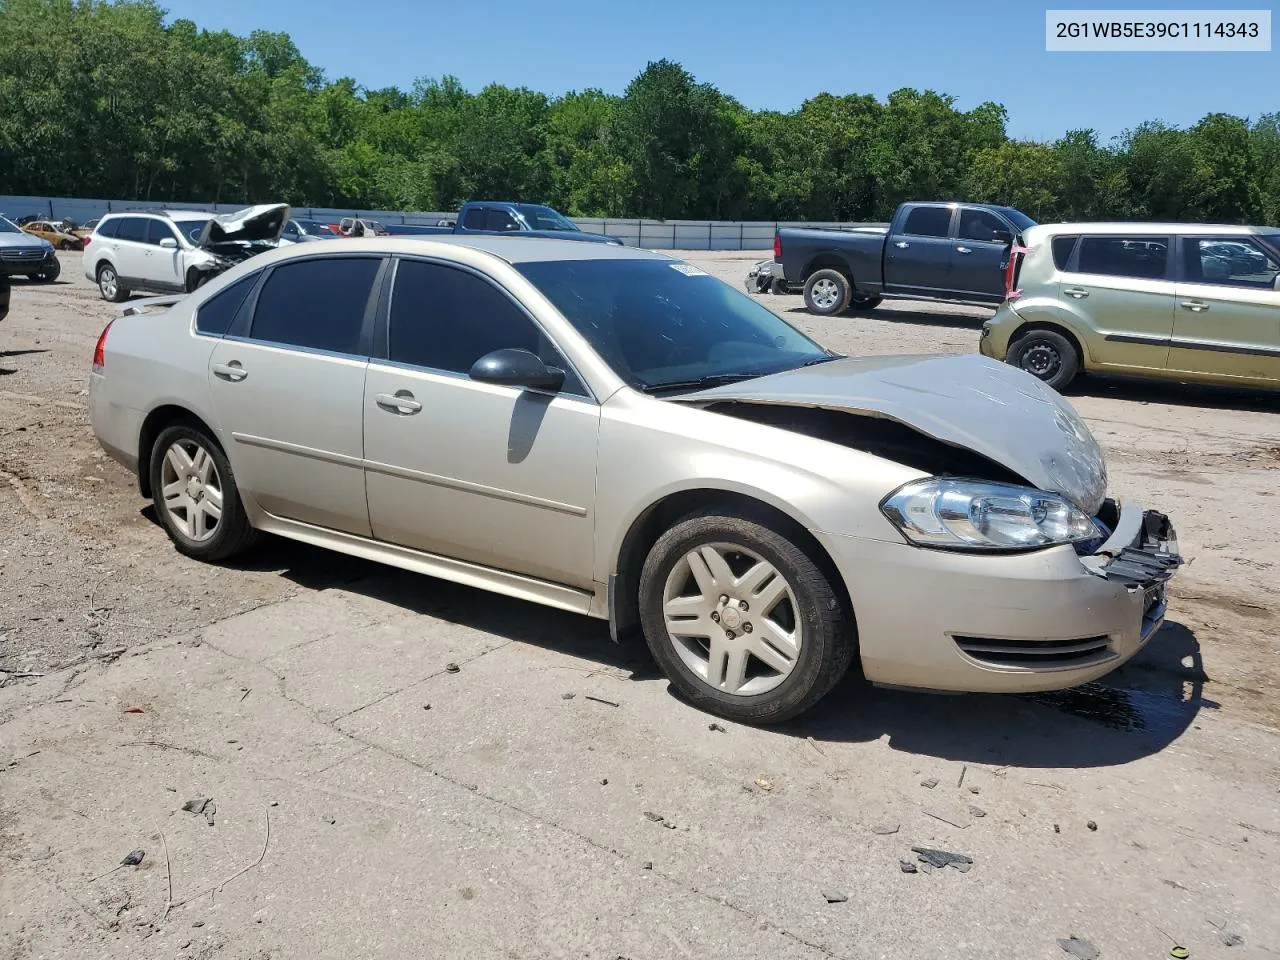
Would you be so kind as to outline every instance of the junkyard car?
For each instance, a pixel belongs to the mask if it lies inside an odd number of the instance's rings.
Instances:
[[[60,275],[60,266],[54,246],[48,240],[25,233],[18,225],[0,216],[0,271],[9,277],[19,275],[41,282],[53,282]]]
[[[749,269],[745,282],[747,292],[753,294],[768,293],[780,295],[794,291],[783,275],[781,265],[771,259],[758,262]]]
[[[723,716],[764,724],[796,715],[827,693],[856,657],[872,682],[949,690],[1024,691],[1071,686],[1104,674],[1134,655],[1163,622],[1166,580],[1180,561],[1167,518],[1110,498],[1098,444],[1066,400],[1024,372],[978,356],[847,359],[830,353],[745,295],[686,263],[634,248],[543,239],[485,237],[434,241],[378,238],[289,246],[238,265],[191,295],[132,307],[101,334],[90,374],[91,423],[104,449],[138,475],[178,551],[213,562],[236,556],[264,531],[611,621],[615,634],[640,626],[657,661],[683,696]]]
[[[1106,224],[1057,224],[1030,228],[1024,236],[1026,250],[1016,252],[1010,261],[1007,299],[983,328],[979,348],[984,355],[1007,361],[1062,389],[1082,371],[1260,388],[1280,388],[1280,228],[1178,224],[1110,223]]]
[[[81,250],[84,242],[62,223],[52,221],[34,220],[22,226],[23,231],[29,234],[46,240],[61,250]]]
[[[98,286],[102,298],[117,303],[129,297],[131,291],[175,292],[192,291],[236,263],[276,246],[290,212],[288,204],[259,205],[223,215],[191,211],[142,212],[111,214],[103,217],[93,235],[85,240],[84,275]]]

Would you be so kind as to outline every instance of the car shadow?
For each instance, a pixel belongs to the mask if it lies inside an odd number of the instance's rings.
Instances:
[[[837,316],[843,318],[869,319],[887,323],[896,323],[917,326],[928,326],[979,331],[984,323],[990,319],[989,315],[975,316],[910,309],[898,309],[881,306],[870,310],[860,310],[850,309]],[[807,309],[802,307],[786,309],[787,313],[808,316],[813,316]]]
[[[0,350],[0,358],[6,358],[37,354],[50,353],[49,349],[22,349],[20,350]]]
[[[1079,378],[1062,392],[1069,398],[1088,397],[1119,399],[1142,403],[1156,403],[1180,406],[1191,406],[1216,409],[1280,413],[1280,391],[1267,391],[1169,381],[1158,381],[1105,376],[1092,373]]]
[[[21,287],[52,287],[71,284],[73,281],[66,279],[58,279],[51,281],[33,280],[24,276],[15,275],[10,277],[11,284],[14,288]]]

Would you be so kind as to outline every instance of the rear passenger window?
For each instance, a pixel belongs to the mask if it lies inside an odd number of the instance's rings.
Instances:
[[[909,214],[902,229],[904,234],[929,237],[944,237],[948,235],[952,212],[950,208],[944,207],[917,207]]]
[[[259,294],[250,333],[252,339],[344,354],[357,354],[364,315],[373,283],[381,262],[378,258],[321,258],[282,264],[274,269]]]
[[[142,243],[146,241],[146,237],[149,219],[140,217],[122,217],[119,222],[119,226],[115,237],[120,240]]]
[[[234,283],[199,306],[196,316],[196,329],[200,333],[212,336],[224,336],[229,329],[240,307],[261,274],[255,273]]]
[[[486,221],[488,230],[506,232],[519,230],[519,225],[515,219],[508,211],[496,208],[489,210]]]
[[[480,207],[473,207],[468,209],[463,221],[463,227],[467,229],[476,230],[481,230],[485,229],[485,209]]]
[[[1182,239],[1183,259],[1183,278],[1191,282],[1266,289],[1273,289],[1280,267],[1275,257],[1265,252],[1250,240],[1238,237],[1208,238],[1187,238]]]
[[[390,315],[388,354],[391,361],[467,375],[478,359],[498,349],[521,348],[536,353],[546,364],[566,370],[564,393],[585,395],[586,391],[547,336],[515,303],[493,284],[476,275],[460,269],[420,261],[404,260],[398,265]]]
[[[117,218],[108,220],[100,223],[94,232],[97,236],[109,238],[115,238],[121,221]]]
[[[1052,253],[1055,267],[1061,271],[1066,269],[1079,237],[1075,235],[1054,236],[1052,243]]]
[[[1168,258],[1168,239],[1161,237],[1140,237],[1106,236],[1102,237],[1083,237],[1080,243],[1077,272],[1082,273],[1152,279],[1165,278]]]

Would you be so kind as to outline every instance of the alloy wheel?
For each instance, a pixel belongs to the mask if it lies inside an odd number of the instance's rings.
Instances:
[[[213,458],[203,446],[194,440],[183,439],[175,442],[166,451],[161,468],[161,482],[164,507],[175,529],[194,542],[205,542],[217,533],[222,516],[223,502],[223,485]]]
[[[839,288],[833,280],[822,279],[814,283],[811,290],[811,296],[815,305],[824,310],[833,307],[839,302],[840,294]]]

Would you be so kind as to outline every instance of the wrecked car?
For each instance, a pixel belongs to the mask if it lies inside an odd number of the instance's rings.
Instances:
[[[220,216],[198,211],[173,211],[113,213],[103,217],[92,234],[84,238],[83,274],[98,286],[102,298],[112,302],[125,301],[133,291],[168,293],[193,291],[233,265],[276,246],[292,209],[286,204],[257,205]]]
[[[788,283],[783,274],[781,265],[771,259],[758,262],[749,269],[745,282],[747,292],[751,294],[762,294],[767,293],[779,295],[796,292]]]
[[[293,245],[238,264],[191,295],[133,305],[98,338],[90,378],[90,420],[103,449],[134,472],[178,551],[212,563],[243,553],[266,532],[608,621],[615,640],[638,629],[677,692],[714,714],[754,724],[785,721],[820,701],[853,662],[875,683],[953,691],[1034,691],[1077,685],[1113,670],[1149,643],[1165,616],[1167,581],[1181,562],[1170,521],[1134,500],[1113,498],[1100,448],[1068,401],[1027,373],[979,356],[854,358],[831,353],[755,301],[690,264],[636,248],[516,236],[439,239],[375,238],[337,245]]]

